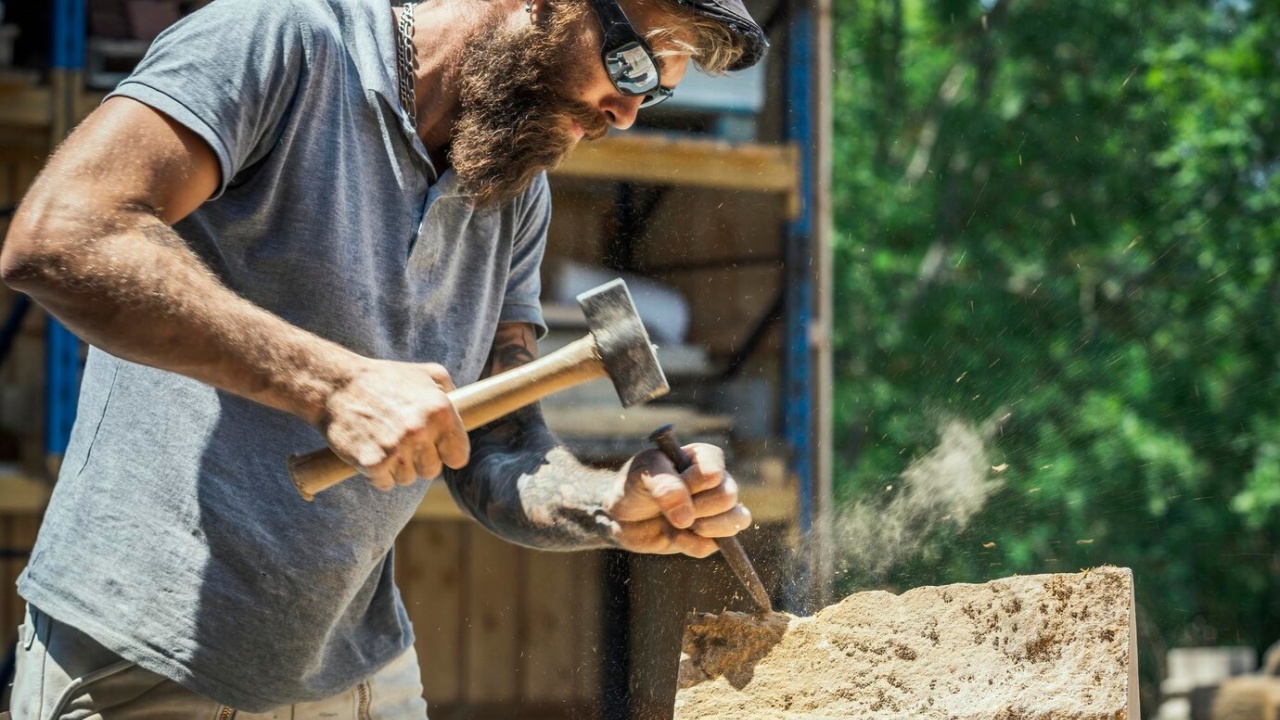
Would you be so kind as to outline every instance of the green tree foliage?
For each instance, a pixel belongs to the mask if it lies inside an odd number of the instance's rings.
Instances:
[[[1280,50],[1280,3],[1250,0],[1074,3],[1034,0],[835,0],[836,444],[838,497],[847,502],[883,502],[909,461],[934,447],[940,421],[959,418],[985,429],[988,455],[1001,488],[966,526],[938,524],[925,547],[884,576],[869,576],[851,562],[841,580],[844,592],[878,583],[899,587],[1116,564],[1133,568],[1137,584],[1145,681],[1159,679],[1166,647],[1196,644],[1267,645],[1280,638]]]

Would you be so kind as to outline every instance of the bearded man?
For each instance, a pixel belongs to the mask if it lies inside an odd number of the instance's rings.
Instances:
[[[425,718],[412,632],[392,579],[391,546],[426,493],[428,479],[443,475],[459,505],[492,531],[515,543],[553,549],[598,548],[705,556],[751,521],[717,447],[689,445],[696,465],[681,475],[656,451],[639,454],[617,473],[586,469],[556,443],[535,406],[467,435],[446,394],[451,388],[532,360],[542,327],[538,272],[550,217],[546,173],[580,141],[630,126],[640,108],[669,96],[692,62],[712,71],[745,67],[760,59],[764,35],[737,0],[440,0],[392,8],[380,0],[218,0],[164,32],[138,67],[57,151],[22,203],[0,257],[4,281],[33,297],[90,344],[76,427],[29,566],[18,583],[29,609],[20,644],[13,708],[16,719],[250,716]],[[323,442],[365,474],[301,504],[281,460]]]

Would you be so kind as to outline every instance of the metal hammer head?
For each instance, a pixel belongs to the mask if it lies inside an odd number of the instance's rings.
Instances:
[[[670,389],[652,344],[640,318],[625,282],[620,278],[585,292],[577,296],[604,366],[625,408],[665,395]]]

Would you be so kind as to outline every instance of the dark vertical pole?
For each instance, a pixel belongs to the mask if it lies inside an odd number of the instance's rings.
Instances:
[[[602,635],[604,642],[601,653],[602,670],[601,674],[603,707],[602,720],[631,720],[630,665],[630,629],[629,558],[627,553],[620,551],[605,551],[603,569]]]
[[[798,146],[800,161],[799,214],[786,225],[786,335],[784,363],[784,433],[791,455],[791,469],[799,484],[798,528],[807,546],[811,538],[814,515],[813,471],[813,366],[811,339],[814,300],[813,223],[814,176],[812,166],[813,128],[812,115],[814,104],[811,81],[813,29],[812,11],[807,0],[791,0],[792,4],[787,31],[785,84],[786,139]],[[805,557],[801,557],[792,586],[792,596],[787,599],[788,611],[807,612],[811,572]]]

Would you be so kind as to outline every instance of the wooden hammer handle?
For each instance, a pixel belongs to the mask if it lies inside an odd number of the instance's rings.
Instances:
[[[475,429],[558,391],[607,375],[592,337],[588,335],[541,358],[455,390],[448,395],[468,431]],[[303,498],[309,502],[318,493],[355,475],[359,471],[339,458],[330,448],[290,457],[288,463],[291,479]]]

